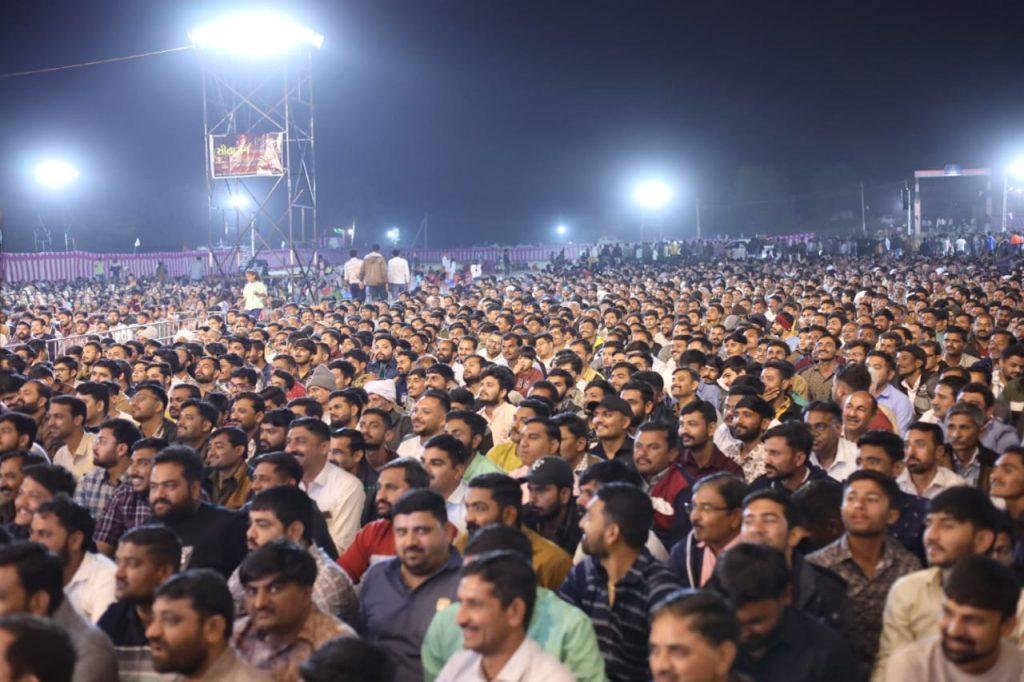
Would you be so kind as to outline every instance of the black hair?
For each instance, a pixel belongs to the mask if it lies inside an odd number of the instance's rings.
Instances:
[[[378,474],[388,469],[401,469],[404,473],[405,484],[411,489],[423,489],[429,487],[430,479],[429,474],[423,466],[420,461],[412,457],[400,457],[385,463],[378,472]]]
[[[11,678],[15,680],[30,676],[45,682],[71,682],[76,660],[76,652],[73,642],[65,629],[52,620],[26,614],[14,614],[0,618],[0,630],[7,632],[11,639],[6,648],[5,659],[11,674]]]
[[[297,584],[303,587],[312,587],[317,577],[317,563],[309,552],[293,542],[283,538],[278,538],[267,543],[249,553],[239,567],[239,578],[244,587],[251,582],[273,576],[279,576],[283,582]]]
[[[681,406],[679,413],[680,418],[685,415],[693,413],[700,413],[708,425],[718,421],[717,412],[712,404],[703,400],[698,399]]]
[[[601,460],[590,465],[580,476],[579,485],[584,485],[593,482],[604,484],[615,482],[623,482],[639,487],[643,486],[643,479],[637,470],[619,460]]]
[[[64,599],[63,584],[63,567],[60,559],[41,544],[27,541],[17,541],[4,545],[0,545],[0,566],[14,566],[22,588],[27,598],[42,591],[49,596],[47,615],[52,615],[61,605]]]
[[[708,643],[718,646],[728,641],[738,645],[740,637],[740,625],[735,611],[723,597],[711,591],[690,589],[681,589],[671,593],[656,604],[651,611],[651,621],[667,616],[687,620],[689,627]]]
[[[748,494],[743,500],[743,506],[744,508],[756,501],[761,500],[767,500],[773,502],[781,507],[789,530],[804,525],[805,520],[801,510],[792,500],[792,496],[786,494],[779,490],[772,488],[767,488],[754,491]]]
[[[221,411],[211,402],[209,401],[209,397],[214,394],[209,394],[206,399],[202,400],[192,399],[185,401],[181,406],[181,412],[187,408],[193,407],[198,411],[202,419],[211,423],[211,428],[216,426],[219,420]]]
[[[916,421],[907,426],[907,432],[912,431],[917,431],[930,434],[934,444],[938,447],[944,445],[945,440],[943,430],[939,425],[928,422]]]
[[[273,513],[285,528],[296,522],[302,523],[303,528],[302,540],[312,543],[312,513],[320,513],[307,493],[296,486],[281,485],[262,490],[253,497],[250,504],[250,511],[269,511]]]
[[[947,598],[959,604],[983,610],[999,612],[1002,621],[1015,615],[1021,591],[1020,583],[1013,571],[994,560],[983,556],[968,556],[958,560],[947,571],[943,584],[943,590]]]
[[[468,483],[469,488],[489,489],[492,498],[501,510],[511,507],[515,509],[517,521],[522,516],[522,489],[520,483],[510,476],[504,473],[494,472],[488,472],[473,477]]]
[[[494,594],[498,599],[502,607],[506,608],[518,598],[523,601],[525,608],[523,620],[523,628],[524,632],[528,629],[536,600],[537,578],[530,561],[517,552],[509,550],[498,550],[477,555],[472,562],[464,565],[461,572],[462,577],[476,576],[481,580],[490,584]]]
[[[448,519],[445,499],[438,493],[428,488],[416,488],[405,492],[394,505],[392,509],[392,518],[417,512],[428,512],[436,518],[443,528]]]
[[[172,576],[156,588],[154,599],[180,600],[187,599],[191,608],[199,614],[201,622],[219,616],[225,620],[224,640],[230,639],[234,620],[234,600],[222,576],[211,568],[189,569]]]
[[[119,540],[119,544],[129,543],[144,548],[148,556],[157,564],[163,566],[169,566],[176,572],[181,565],[182,544],[177,535],[166,526],[157,524],[145,524],[132,528],[124,533]]]
[[[276,473],[290,479],[296,481],[296,484],[302,481],[304,472],[301,463],[292,455],[279,451],[261,454],[254,459],[252,463],[253,469],[260,464],[267,464],[273,466]]]
[[[443,433],[432,437],[424,444],[424,450],[431,448],[435,448],[443,450],[453,466],[463,466],[467,464],[470,454],[468,448],[459,440],[455,437],[447,433]]]
[[[101,423],[99,427],[100,430],[110,430],[118,444],[126,445],[130,448],[134,443],[142,438],[142,433],[132,422],[126,419],[118,418],[113,419],[108,419]]]
[[[955,486],[944,490],[928,501],[927,514],[945,514],[954,518],[957,522],[970,524],[977,530],[990,530],[995,531],[997,524],[996,510],[987,494],[976,488],[965,486]]]
[[[650,497],[640,488],[626,483],[612,482],[599,487],[596,495],[604,504],[604,516],[618,526],[624,542],[633,549],[639,549],[645,546],[654,518],[654,511]]]
[[[279,428],[283,427],[286,428],[296,419],[296,415],[290,410],[286,408],[279,408],[266,411],[263,416],[261,423],[266,423]]]
[[[877,471],[871,470],[858,470],[850,474],[843,482],[843,486],[844,490],[850,487],[852,483],[860,481],[872,481],[882,490],[883,494],[887,497],[890,508],[894,508],[899,497],[899,488],[894,479]]]
[[[36,511],[36,516],[43,516],[50,515],[54,516],[65,530],[68,536],[76,532],[82,533],[82,548],[84,552],[96,551],[93,536],[96,524],[88,509],[74,502],[67,495],[59,494],[51,499],[42,503]]]
[[[804,453],[808,458],[813,448],[813,437],[808,426],[804,423],[799,421],[788,421],[769,429],[761,436],[764,441],[774,437],[780,437],[784,439],[788,448],[796,452]]]
[[[87,410],[85,403],[81,399],[69,394],[64,394],[54,397],[50,403],[51,407],[54,405],[63,405],[69,407],[72,417],[82,417],[83,422],[86,416]]]
[[[378,646],[364,640],[353,637],[340,636],[327,642],[313,652],[310,656],[298,669],[303,682],[393,682],[395,674],[396,665],[390,654]]]
[[[759,544],[741,543],[727,550],[719,559],[714,570],[714,576],[723,594],[736,609],[751,603],[781,599],[790,585],[791,578],[785,555],[777,548]]]
[[[694,494],[702,487],[709,486],[717,492],[729,510],[737,510],[742,508],[744,499],[748,491],[748,487],[745,481],[738,476],[725,472],[716,472],[697,481],[693,488]]]
[[[289,426],[289,430],[297,428],[303,428],[309,432],[320,442],[330,441],[331,433],[330,428],[322,419],[314,417],[303,417],[294,420]]]
[[[203,462],[197,452],[188,446],[178,444],[169,446],[158,452],[154,459],[153,466],[166,463],[176,464],[181,468],[184,477],[188,483],[202,482],[205,474]]]
[[[10,422],[19,436],[27,435],[29,439],[29,448],[36,439],[38,426],[35,420],[28,415],[17,411],[9,411],[0,415],[0,423]]]
[[[467,542],[463,555],[467,557],[499,550],[505,550],[514,552],[528,561],[532,561],[533,551],[531,541],[521,529],[511,526],[506,526],[499,523],[492,523],[478,529]]]
[[[24,477],[31,479],[45,488],[54,496],[63,493],[69,497],[74,495],[76,484],[73,476],[70,471],[61,466],[50,464],[35,464],[25,467],[23,461],[22,472]]]

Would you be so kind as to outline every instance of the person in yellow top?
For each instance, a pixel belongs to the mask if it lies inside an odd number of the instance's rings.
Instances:
[[[518,447],[526,421],[536,417],[548,418],[550,410],[545,403],[534,399],[525,399],[518,406],[515,411],[511,428],[509,432],[509,440],[490,449],[485,457],[508,474],[523,466],[523,462],[518,453]]]
[[[465,497],[466,513],[465,518],[466,530],[456,538],[454,545],[461,552],[465,547],[469,537],[482,527],[492,524],[497,524],[518,528],[529,538],[533,551],[533,566],[540,586],[553,590],[559,588],[572,567],[572,559],[563,549],[521,524],[522,512],[522,490],[520,482],[506,474],[496,473],[480,474],[469,482]]]

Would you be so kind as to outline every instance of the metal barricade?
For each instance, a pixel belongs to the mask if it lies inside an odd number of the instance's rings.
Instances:
[[[123,343],[134,340],[155,340],[164,343],[170,341],[182,330],[196,330],[199,321],[195,318],[180,320],[162,320],[149,323],[116,327],[105,333],[96,332],[80,335],[74,335],[46,341],[48,354],[51,361],[65,354],[68,347],[77,345],[81,346],[97,336],[101,338],[111,338],[118,343]],[[23,345],[19,342],[10,343],[9,347]]]

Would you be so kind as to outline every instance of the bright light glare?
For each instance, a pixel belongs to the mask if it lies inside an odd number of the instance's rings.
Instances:
[[[189,32],[189,37],[193,44],[201,49],[211,49],[239,55],[254,56],[276,56],[303,44],[319,49],[323,43],[323,36],[285,15],[271,11],[260,11],[231,14],[202,25]]]
[[[567,234],[568,230],[567,226],[563,224],[558,224],[555,229],[558,236],[564,236]]]
[[[398,227],[393,227],[387,231],[386,235],[389,240],[396,244],[399,240],[400,236],[400,231]]]
[[[1024,180],[1024,157],[1015,160],[1007,167],[1007,171],[1017,180]]]
[[[651,210],[657,210],[663,208],[672,198],[673,193],[670,187],[664,182],[660,180],[648,180],[637,185],[634,191],[633,196],[634,201],[646,209]]]
[[[242,194],[234,194],[229,196],[228,205],[232,208],[239,210],[246,208],[249,203],[248,198]]]
[[[49,189],[61,189],[69,185],[79,177],[79,171],[67,162],[62,160],[54,159],[41,162],[35,168],[34,174],[36,179],[40,184]]]

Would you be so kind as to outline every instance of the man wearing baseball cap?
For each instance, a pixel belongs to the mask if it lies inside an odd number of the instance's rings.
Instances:
[[[627,434],[633,417],[631,406],[624,400],[617,395],[606,395],[598,404],[594,411],[593,420],[594,430],[599,440],[598,444],[588,452],[605,460],[620,460],[630,465],[633,460],[633,443]]]
[[[559,456],[546,456],[536,461],[525,478],[529,494],[529,500],[524,517],[524,522],[528,527],[566,551],[570,556],[575,553],[581,534],[579,527],[580,514],[573,495],[573,489],[575,480],[571,466]]]

